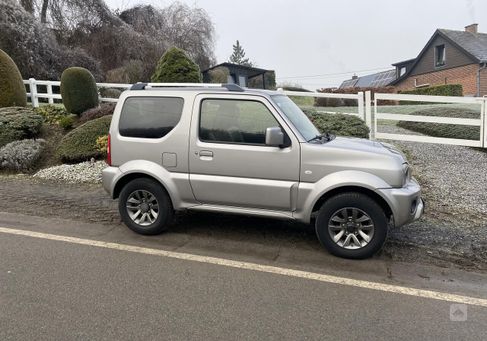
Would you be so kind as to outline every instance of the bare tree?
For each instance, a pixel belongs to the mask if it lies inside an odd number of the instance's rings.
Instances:
[[[179,2],[176,2],[168,7],[161,9],[155,8],[151,6],[137,6],[121,13],[120,18],[125,22],[131,25],[135,31],[145,35],[149,35],[159,40],[165,41],[167,45],[177,47],[186,51],[189,57],[199,65],[201,69],[205,69],[215,62],[214,51],[214,26],[209,16],[203,9],[194,7],[193,8]]]
[[[20,0],[20,2],[23,8],[28,12],[32,14],[34,13],[34,0]]]
[[[44,25],[29,12],[17,1],[13,0],[0,0],[0,33],[0,48],[10,55],[20,69],[21,73],[25,78],[34,77],[40,79],[50,79],[54,80],[59,79],[60,75],[64,69],[70,66],[82,66],[90,69],[97,79],[103,80],[100,72],[98,62],[95,60],[84,51],[76,48],[66,49],[59,45],[54,36],[51,30]]]
[[[49,2],[49,0],[43,0],[41,9],[41,13],[40,17],[41,19],[41,23],[45,24],[47,19],[47,13]]]

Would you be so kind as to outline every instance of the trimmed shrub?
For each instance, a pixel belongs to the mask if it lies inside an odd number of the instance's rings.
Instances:
[[[20,72],[13,60],[2,50],[0,48],[0,107],[22,106],[26,106],[27,103],[25,86],[24,86]]]
[[[64,136],[59,145],[57,150],[57,154],[62,161],[66,163],[76,163],[90,160],[92,158],[98,159],[103,157],[103,153],[98,150],[97,145],[97,139],[100,137],[108,134],[112,116],[106,116],[88,122],[76,128]]]
[[[116,104],[117,103],[102,103],[99,107],[90,109],[81,114],[81,116],[79,122],[81,124],[91,120],[105,116],[112,115],[114,111]]]
[[[57,124],[59,124],[62,119],[69,115],[69,114],[65,109],[64,107],[57,105],[43,105],[33,109],[35,113],[39,114],[43,117],[45,122],[52,125]]]
[[[0,148],[0,169],[18,171],[26,171],[32,169],[40,158],[45,146],[45,141],[41,139],[36,140],[28,139],[30,140],[14,141]]]
[[[5,108],[0,108],[0,147],[17,140],[28,139],[38,137],[43,121],[43,117],[37,114],[31,109],[23,107],[9,107]]]
[[[97,148],[104,156],[106,156],[108,148],[108,135],[104,135],[99,137],[96,142]]]
[[[439,137],[478,140],[480,137],[480,127],[451,124],[444,124],[421,122],[398,121],[397,126],[430,136]],[[445,117],[468,118],[477,119],[480,117],[480,113],[472,110],[457,108],[433,108],[431,109],[419,110],[411,114],[413,115],[426,116],[441,116]]]
[[[91,108],[98,106],[99,101],[97,88],[95,80],[92,74],[86,69],[78,67],[71,67],[64,71],[61,76],[61,96],[65,107],[68,112],[74,114],[79,115],[83,112]]]
[[[63,128],[65,130],[70,130],[74,125],[76,121],[77,117],[77,115],[71,114],[69,115],[64,117],[59,120],[59,126]]]
[[[370,131],[363,120],[355,116],[343,114],[322,114],[313,109],[305,109],[304,111],[311,120],[318,130],[322,133],[328,132],[340,136],[345,136],[363,138],[368,138]]]
[[[463,96],[463,88],[461,84],[448,84],[446,85],[432,86],[421,88],[413,89],[415,90],[400,91],[401,94],[411,94],[422,95],[445,96]],[[417,105],[417,102],[413,103]]]
[[[202,82],[202,76],[198,65],[191,60],[185,53],[183,50],[173,47],[162,56],[158,63],[155,71],[151,78],[152,82],[183,83],[198,83]]]

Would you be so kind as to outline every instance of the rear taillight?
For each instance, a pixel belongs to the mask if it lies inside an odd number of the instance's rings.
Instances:
[[[108,137],[107,146],[107,159],[106,161],[109,166],[111,166],[112,162],[111,161],[111,138],[109,133]]]

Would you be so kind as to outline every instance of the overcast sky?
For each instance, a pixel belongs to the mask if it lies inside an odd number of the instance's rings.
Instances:
[[[205,8],[215,25],[216,35],[215,54],[219,63],[227,61],[232,52],[232,46],[238,38],[244,48],[247,56],[260,67],[276,70],[277,82],[296,83],[310,89],[339,85],[345,79],[349,78],[354,74],[363,75],[390,68],[392,63],[416,57],[436,28],[463,30],[465,26],[474,22],[479,23],[479,31],[487,33],[487,0],[481,0],[337,0],[239,0],[180,0],[190,5]],[[123,10],[138,4],[151,4],[162,8],[173,1],[140,0],[105,0],[111,8]]]

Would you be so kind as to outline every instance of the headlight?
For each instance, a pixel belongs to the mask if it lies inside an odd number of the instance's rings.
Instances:
[[[404,163],[403,166],[403,171],[404,175],[403,186],[405,186],[409,181],[410,183],[411,177],[411,169],[409,165],[410,164]]]

